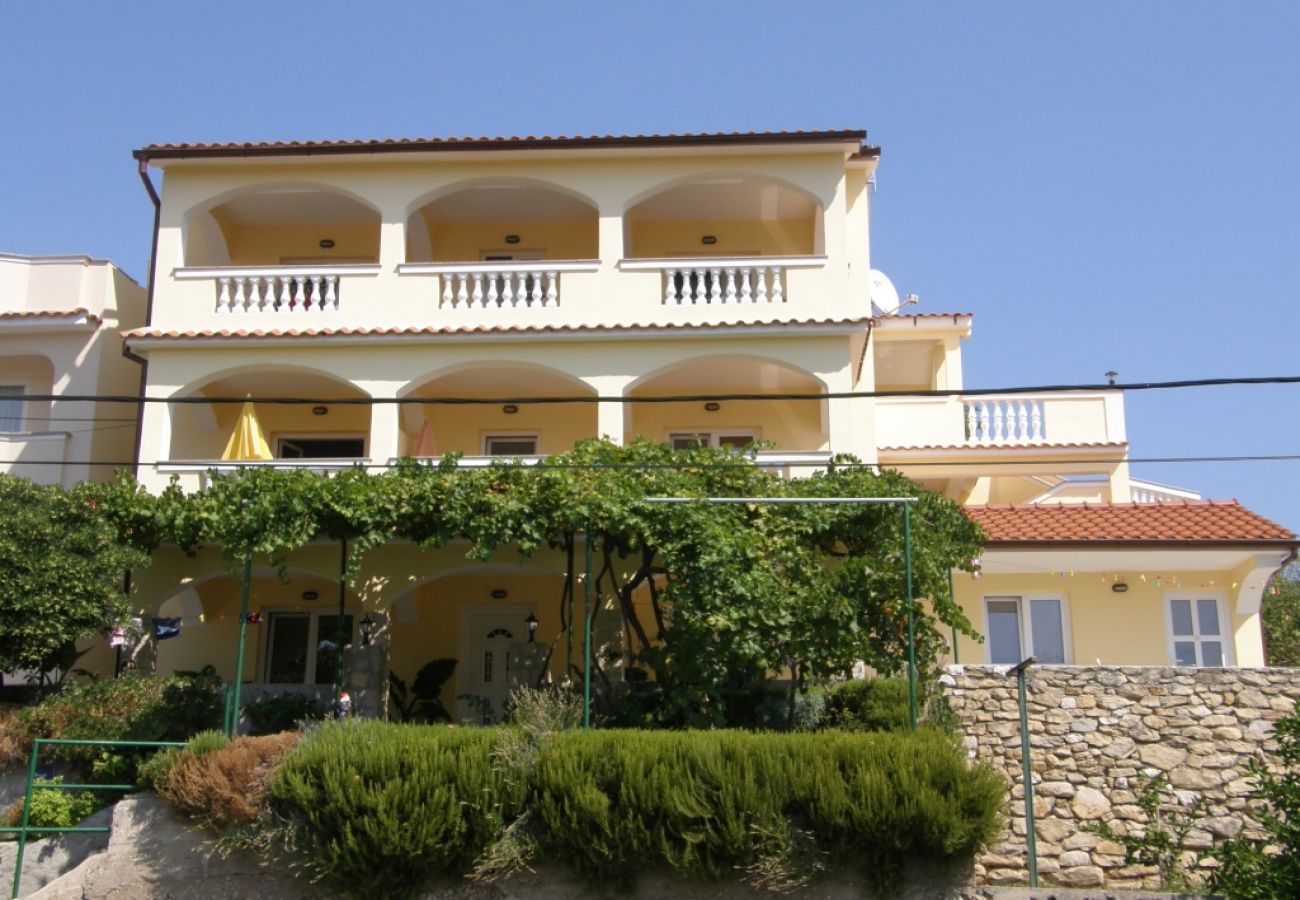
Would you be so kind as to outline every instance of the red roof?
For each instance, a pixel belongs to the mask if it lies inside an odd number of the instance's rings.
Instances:
[[[1172,500],[1149,503],[1101,503],[973,506],[964,508],[964,512],[985,530],[990,546],[1028,544],[1042,545],[1137,544],[1296,544],[1296,534],[1242,507],[1237,501]]]
[[[527,324],[488,326],[440,326],[373,328],[359,327],[280,329],[178,331],[172,330],[135,329],[123,332],[124,338],[153,340],[365,337],[425,337],[504,334],[554,334],[594,332],[628,332],[667,329],[714,330],[732,328],[778,328],[794,326],[866,326],[870,320],[866,318],[808,318],[744,323],[639,323],[602,325],[562,324]]]
[[[135,158],[143,160],[208,156],[263,156],[353,153],[544,149],[606,148],[829,142],[865,142],[865,130],[819,130],[813,131],[716,132],[709,133],[549,136],[477,136],[434,138],[402,138],[398,139],[204,143],[174,143],[152,144],[134,152]],[[879,156],[879,148],[863,144],[854,156],[860,157]]]
[[[0,312],[0,320],[21,320],[42,318],[57,319],[74,319],[85,318],[92,322],[96,323],[100,321],[99,317],[92,314],[88,309],[79,307],[74,309],[46,310],[21,310]]]

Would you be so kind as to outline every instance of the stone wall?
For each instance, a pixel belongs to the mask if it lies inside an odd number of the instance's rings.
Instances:
[[[1201,669],[1158,667],[1050,667],[1030,668],[1026,683],[1040,881],[1068,886],[1153,887],[1158,880],[1154,867],[1125,866],[1123,847],[1080,829],[1085,821],[1107,822],[1120,834],[1145,820],[1135,801],[1142,779],[1164,773],[1184,806],[1205,797],[1187,844],[1196,850],[1257,824],[1248,816],[1246,762],[1253,757],[1276,750],[1274,722],[1294,709],[1300,694],[1300,669]],[[976,878],[983,883],[1024,883],[1028,880],[1016,681],[1001,666],[949,666],[942,678],[971,757],[990,762],[1005,773],[1012,787],[1007,834],[976,865]]]

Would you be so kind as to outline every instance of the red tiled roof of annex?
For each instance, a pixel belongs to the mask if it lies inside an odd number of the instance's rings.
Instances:
[[[1237,501],[1173,500],[1148,503],[1105,503],[966,506],[964,512],[984,529],[991,545],[1032,543],[1049,544],[1123,543],[1142,544],[1296,543],[1296,535],[1284,528],[1241,506]]]
[[[75,319],[84,317],[93,322],[100,322],[99,317],[93,314],[86,308],[79,307],[71,309],[47,310],[17,310],[0,312],[0,320],[34,319],[39,318]]]

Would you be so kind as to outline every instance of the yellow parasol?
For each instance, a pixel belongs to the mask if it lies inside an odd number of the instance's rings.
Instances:
[[[222,460],[269,460],[274,458],[257,417],[252,400],[246,400],[242,407],[231,437],[222,455]]]
[[[438,456],[438,452],[437,445],[433,435],[429,421],[424,419],[417,439],[414,456],[418,458]]]

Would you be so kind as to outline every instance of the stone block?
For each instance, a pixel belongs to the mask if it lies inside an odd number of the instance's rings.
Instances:
[[[1063,853],[1059,856],[1058,860],[1062,868],[1071,868],[1081,866],[1088,866],[1092,864],[1092,859],[1090,854],[1085,850],[1071,850]]]
[[[1111,810],[1111,803],[1103,793],[1091,787],[1082,787],[1077,790],[1069,808],[1078,819],[1091,820],[1099,819]]]
[[[1169,771],[1169,780],[1172,787],[1194,790],[1206,790],[1222,786],[1222,776],[1216,770],[1202,769],[1196,769],[1186,766],[1180,766]]]
[[[1152,743],[1142,746],[1138,751],[1138,756],[1144,764],[1157,768],[1163,771],[1167,771],[1183,764],[1188,755],[1186,751],[1161,743]]]
[[[1089,865],[1065,869],[1053,876],[1060,885],[1070,887],[1093,887],[1102,885],[1105,879],[1103,870],[1099,867]]]

